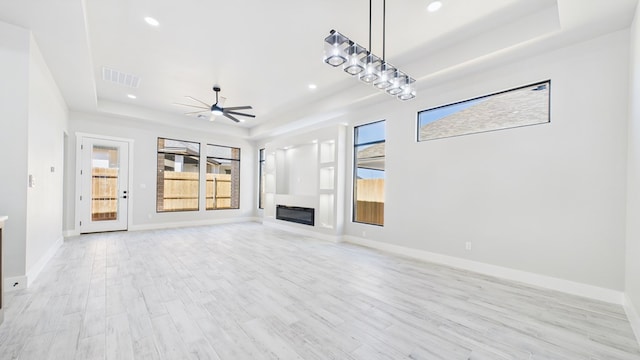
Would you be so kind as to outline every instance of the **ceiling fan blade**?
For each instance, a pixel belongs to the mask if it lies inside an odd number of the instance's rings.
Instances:
[[[209,111],[208,109],[204,110],[196,111],[184,113],[186,115],[193,115],[202,113],[206,112],[210,112]]]
[[[224,109],[226,110],[237,110],[252,109],[252,107],[250,106],[239,106],[235,107],[228,107]]]
[[[232,111],[228,111],[225,109],[224,113],[236,115],[245,116],[254,118],[257,116],[250,114],[243,113]]]
[[[227,113],[223,113],[224,116],[228,118],[237,123],[241,122],[240,121],[240,120],[231,115]]]
[[[202,101],[190,96],[185,96],[185,97],[200,103],[210,108],[212,106]]]
[[[206,107],[193,105],[187,104],[177,103],[173,103],[173,105],[177,105],[190,107],[202,109],[206,109],[209,110],[210,108],[211,107]]]

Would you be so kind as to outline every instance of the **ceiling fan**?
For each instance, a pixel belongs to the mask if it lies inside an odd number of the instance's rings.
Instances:
[[[212,122],[216,116],[222,115],[237,123],[245,121],[237,118],[234,116],[243,116],[255,118],[255,115],[239,112],[236,110],[241,110],[252,109],[252,106],[222,107],[226,99],[223,97],[219,97],[219,93],[221,89],[218,85],[214,85],[213,90],[216,94],[216,101],[212,106],[206,103],[190,96],[186,96],[186,97],[201,104],[195,105],[175,103],[177,105],[185,106],[202,109],[202,110],[185,113],[187,115],[197,115],[199,118],[204,117],[203,113],[208,112],[212,113],[209,119]]]

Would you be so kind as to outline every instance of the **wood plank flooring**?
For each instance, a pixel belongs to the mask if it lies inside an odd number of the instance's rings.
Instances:
[[[85,235],[67,240],[30,289],[7,293],[6,321],[0,328],[0,359],[286,359],[447,359],[559,359],[640,360],[640,351],[622,307],[445,267],[398,257],[357,246],[324,242],[251,223],[155,231]]]

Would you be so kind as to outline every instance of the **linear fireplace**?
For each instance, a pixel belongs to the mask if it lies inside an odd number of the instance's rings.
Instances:
[[[314,217],[315,209],[311,208],[300,207],[280,205],[277,205],[276,210],[276,219],[287,221],[294,222],[307,225],[314,226]]]

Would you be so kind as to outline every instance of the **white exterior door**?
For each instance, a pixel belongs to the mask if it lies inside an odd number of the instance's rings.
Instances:
[[[128,224],[128,191],[129,143],[125,141],[120,141],[83,136],[77,139],[80,143],[80,192],[79,205],[80,233],[84,233],[127,230]]]

